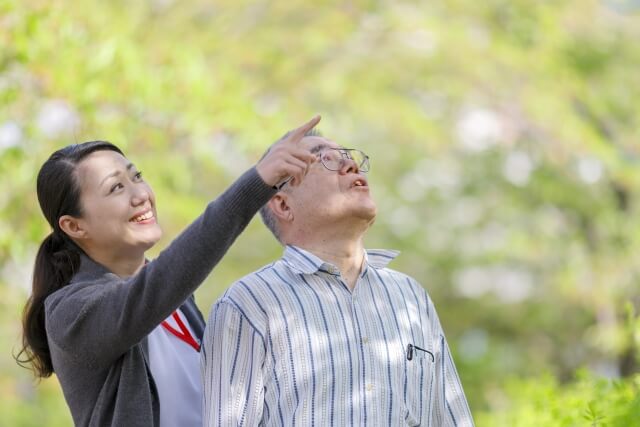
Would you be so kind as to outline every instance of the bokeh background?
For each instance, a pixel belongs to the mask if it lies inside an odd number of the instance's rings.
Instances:
[[[50,230],[40,213],[35,193],[35,173],[52,151],[66,144],[104,138],[122,147],[155,189],[165,238],[150,254],[152,258],[216,196],[257,159],[272,141],[317,113],[322,114],[321,131],[338,143],[366,151],[372,157],[371,184],[380,212],[366,246],[400,249],[403,253],[391,266],[418,278],[435,301],[478,426],[640,426],[639,369],[640,317],[640,0],[353,0],[331,1],[202,0],[74,1],[0,0],[0,345],[0,426],[68,426],[72,423],[55,377],[38,383],[11,358],[20,345],[20,312],[29,293],[34,251]],[[281,249],[256,218],[196,295],[204,314],[229,283],[279,256]]]

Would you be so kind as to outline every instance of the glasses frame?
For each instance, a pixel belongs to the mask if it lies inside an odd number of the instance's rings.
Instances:
[[[357,152],[361,154],[363,159],[360,165],[358,165],[358,172],[366,173],[370,171],[370,157],[361,150],[352,148],[336,148],[330,147],[324,149],[318,153],[319,160],[325,169],[333,172],[341,170],[344,166],[344,160],[351,160],[355,162],[352,155],[349,153],[353,152]],[[323,155],[328,150],[338,151],[340,153],[343,163],[336,169],[331,169],[325,162]],[[282,182],[273,187],[279,191],[294,178],[290,175]]]

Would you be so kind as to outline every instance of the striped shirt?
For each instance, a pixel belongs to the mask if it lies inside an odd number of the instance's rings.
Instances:
[[[431,299],[414,279],[385,267],[398,252],[375,250],[367,251],[361,272],[352,292],[344,283],[336,267],[297,247],[287,246],[281,259],[234,283],[213,307],[208,322],[202,349],[201,368],[204,390],[203,417],[205,426],[257,425],[272,426],[394,426],[403,425],[440,426],[473,426],[473,421],[445,338]],[[409,359],[408,345],[415,346]]]

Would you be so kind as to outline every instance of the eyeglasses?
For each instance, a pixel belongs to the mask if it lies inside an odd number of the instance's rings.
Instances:
[[[370,165],[369,156],[360,150],[356,149],[338,148],[326,148],[317,154],[322,165],[329,171],[338,171],[344,168],[347,161],[353,161],[358,167],[358,171],[365,173],[370,170]],[[281,183],[275,186],[275,189],[280,190],[289,182],[291,181],[292,177],[288,177]]]
[[[347,161],[350,160],[354,162],[358,167],[359,171],[365,173],[369,171],[370,167],[369,157],[363,152],[357,149],[335,148],[327,148],[318,154],[321,162],[325,168],[331,171],[338,171],[342,169]]]

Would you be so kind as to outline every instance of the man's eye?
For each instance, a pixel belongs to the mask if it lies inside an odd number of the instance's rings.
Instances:
[[[134,179],[137,180],[141,180],[142,178],[142,172],[140,171],[138,172],[134,175]]]
[[[338,153],[334,151],[328,151],[323,155],[323,159],[327,161],[339,161],[340,157]]]

